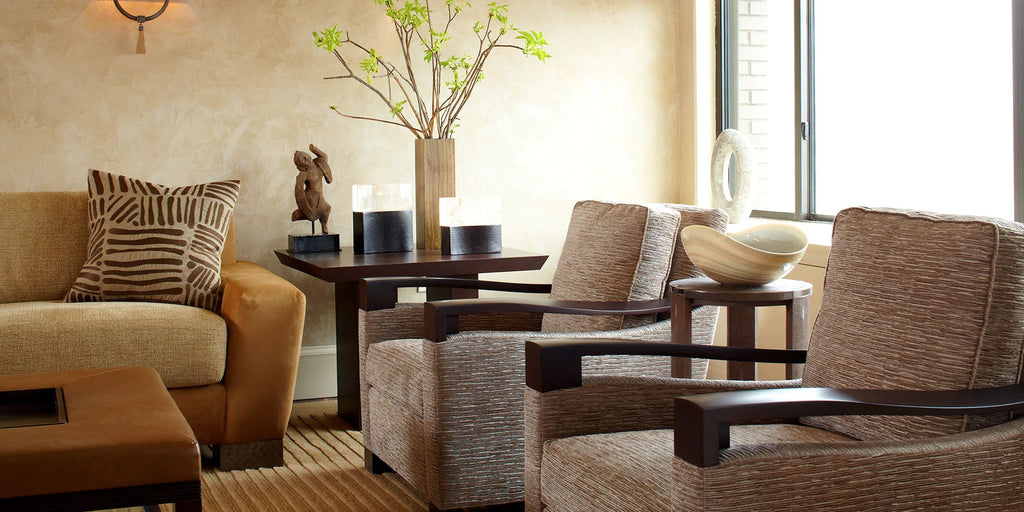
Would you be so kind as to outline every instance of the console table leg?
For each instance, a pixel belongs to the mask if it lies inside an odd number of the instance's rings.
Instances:
[[[360,404],[358,336],[358,302],[359,292],[358,281],[340,281],[335,283],[336,354],[337,368],[338,415],[357,430],[361,428]]]

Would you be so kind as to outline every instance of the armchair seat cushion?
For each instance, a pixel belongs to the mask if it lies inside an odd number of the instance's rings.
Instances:
[[[388,394],[393,399],[408,406],[414,411],[421,412],[423,408],[422,380],[423,376],[423,339],[412,339],[390,340],[371,345],[367,350],[366,363],[367,384],[381,392]]]
[[[681,484],[673,475],[674,450],[672,429],[586,435],[545,441],[541,469],[541,487],[547,512],[610,510],[653,511],[678,510],[673,504],[673,486]],[[858,443],[854,439],[831,431],[799,425],[783,424],[745,425],[731,427],[730,435],[733,446],[789,443]],[[740,488],[748,486],[750,482],[736,482]]]
[[[220,382],[224,376],[227,346],[227,328],[223,318],[208,310],[180,305],[134,302],[82,303],[70,304],[46,301],[0,304],[0,338],[4,347],[0,354],[0,374],[37,373],[68,369],[143,366],[155,368],[168,388],[203,386]]]
[[[541,468],[541,487],[547,512],[590,511],[601,510],[658,511],[671,510],[671,497],[673,450],[673,432],[669,430],[650,430],[581,436],[552,440],[545,443]]]

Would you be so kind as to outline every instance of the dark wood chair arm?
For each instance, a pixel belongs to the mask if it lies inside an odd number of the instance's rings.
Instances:
[[[771,419],[788,419],[806,416],[863,415],[900,415],[923,416],[983,414],[1024,410],[1024,385],[1011,385],[1006,387],[951,391],[871,390],[852,390],[828,388],[796,388],[726,392],[675,398],[675,454],[699,468],[718,465],[720,449],[729,447],[729,425],[749,423]]]
[[[460,278],[426,277],[382,277],[380,278],[365,278],[360,283],[360,307],[367,311],[393,308],[398,302],[398,289],[414,287],[453,288],[530,293],[551,293],[551,284],[537,284],[488,281]]]
[[[447,335],[459,332],[458,315],[493,313],[554,313],[580,315],[642,315],[669,312],[671,299],[667,298],[646,301],[612,302],[570,301],[539,298],[524,298],[512,301],[501,299],[459,299],[429,302],[425,304],[424,321],[427,339],[436,342],[442,342],[447,339]]]
[[[617,339],[557,339],[526,341],[526,385],[535,390],[543,392],[582,386],[582,357],[606,355],[635,355],[668,356],[724,360],[795,364],[804,363],[806,359],[806,350],[784,350],[737,348],[714,346],[632,341]]]

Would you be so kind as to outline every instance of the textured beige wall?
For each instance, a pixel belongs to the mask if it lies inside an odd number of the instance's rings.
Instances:
[[[256,261],[297,284],[310,297],[305,345],[333,342],[331,286],[280,266],[271,251],[286,244],[286,234],[304,232],[306,225],[290,222],[294,170],[291,153],[313,142],[329,153],[336,181],[326,189],[335,214],[330,226],[350,242],[351,184],[413,181],[413,145],[410,134],[396,127],[343,119],[326,109],[332,103],[354,113],[377,115],[383,112],[372,96],[351,82],[321,80],[339,71],[331,56],[312,45],[311,31],[338,23],[361,40],[385,50],[393,48],[393,34],[376,5],[368,0],[192,0],[172,3],[166,14],[146,27],[148,55],[135,55],[136,25],[118,15],[111,0],[53,0],[45,2],[0,2],[0,191],[82,190],[88,167],[126,174],[174,186],[226,178],[243,181],[237,216],[239,258]],[[543,64],[510,51],[495,53],[457,131],[457,188],[462,195],[499,194],[504,199],[504,242],[508,246],[558,255],[573,202],[587,197],[623,201],[678,201],[685,188],[680,174],[692,171],[693,148],[679,139],[694,132],[683,121],[693,110],[691,59],[681,59],[688,50],[693,9],[691,0],[510,0],[512,17],[520,27],[543,30],[554,58]],[[556,265],[553,257],[541,272],[509,278],[546,281]],[[127,1],[129,9],[152,10],[157,3]]]

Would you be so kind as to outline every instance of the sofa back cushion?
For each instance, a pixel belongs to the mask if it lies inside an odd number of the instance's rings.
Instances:
[[[552,282],[551,298],[559,300],[603,301],[637,301],[657,299],[663,295],[672,259],[672,252],[679,229],[680,214],[673,209],[658,205],[622,204],[597,201],[581,201],[575,205],[561,255]],[[653,316],[643,319],[615,316],[588,316],[545,314],[541,329],[546,332],[573,332],[614,330],[653,320]]]
[[[0,246],[0,304],[29,301],[59,300],[64,297],[79,274],[86,259],[89,234],[88,207],[88,196],[86,191],[72,192],[24,192],[14,193],[0,192],[0,240],[5,241]],[[222,254],[222,264],[236,262],[235,230],[232,218]]]
[[[0,303],[61,299],[71,286],[85,262],[88,236],[87,192],[29,192],[25,193],[0,193],[0,256]]]
[[[821,307],[812,333],[803,382],[805,386],[868,389],[956,390],[992,387],[1014,384],[1020,380],[1024,334],[1024,226],[1004,220],[879,209],[854,208],[841,211],[836,218]],[[1006,416],[984,417],[835,416],[803,419],[804,423],[825,428],[861,439],[903,440],[971,430],[1005,420]]]

